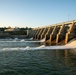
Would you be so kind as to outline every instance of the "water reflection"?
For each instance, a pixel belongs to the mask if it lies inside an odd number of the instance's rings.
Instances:
[[[49,60],[51,65],[53,65],[51,67],[54,71],[55,72],[57,73],[58,72],[62,75],[76,75],[76,55],[75,55],[71,53],[70,54],[70,50],[55,50],[51,51],[46,51],[45,56],[46,54],[47,60]]]
[[[64,59],[62,60],[64,65],[64,68],[66,71],[67,74],[69,74],[69,75],[72,74],[72,75],[75,75],[76,74],[76,56],[73,53],[70,52],[70,50],[63,50],[63,52],[62,53],[60,53],[60,51],[59,52],[58,55],[60,55],[59,57],[61,56],[61,57],[63,57]],[[61,55],[61,54],[63,54]],[[60,53],[60,54],[59,53]],[[63,55],[63,56],[62,56]],[[59,58],[60,59],[60,58]]]

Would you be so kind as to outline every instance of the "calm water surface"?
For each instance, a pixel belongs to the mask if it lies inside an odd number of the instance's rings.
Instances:
[[[71,50],[25,50],[25,47],[29,46],[30,47],[37,47],[41,45],[40,43],[34,42],[36,43],[32,42],[26,42],[22,41],[24,42],[10,40],[6,39],[8,40],[1,39],[0,42],[0,75],[76,75],[76,55],[74,55],[74,54],[69,51]]]

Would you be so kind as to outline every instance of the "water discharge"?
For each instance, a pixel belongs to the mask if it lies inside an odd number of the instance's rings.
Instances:
[[[76,47],[76,40],[73,40],[71,41],[65,45],[57,46],[59,45],[55,46],[57,45],[53,46],[47,46],[43,45],[36,47],[30,47],[29,45],[25,47],[16,47],[12,48],[6,47],[1,49],[0,51],[7,51],[20,50],[53,50],[60,49],[58,50],[69,49],[75,49]],[[26,41],[22,40],[17,42],[19,43],[20,42],[24,42],[26,43],[31,42],[35,42],[33,43],[38,42],[43,42],[44,40],[45,39],[38,41]],[[18,41],[9,41],[12,42],[16,42]],[[7,41],[5,42],[10,42],[8,41]],[[3,41],[2,40],[2,42],[3,42]]]

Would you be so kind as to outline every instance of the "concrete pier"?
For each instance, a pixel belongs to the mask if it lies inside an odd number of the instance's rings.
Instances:
[[[76,38],[76,21],[73,21],[70,25],[70,26],[67,33],[66,34],[65,40],[65,44],[69,42],[67,41],[69,41],[74,38]]]
[[[44,29],[45,28],[42,28],[37,36],[38,41],[41,37],[42,32],[43,34]]]
[[[60,29],[60,26],[55,26],[53,30],[51,36],[50,34],[50,39],[51,45],[54,44],[56,44],[56,37]]]
[[[48,28],[45,28],[42,34],[41,33],[41,38],[39,39],[43,39],[45,36],[48,30]]]
[[[60,43],[65,44],[65,38],[67,31],[69,27],[69,26],[63,23],[56,37],[56,44],[60,44],[58,43],[62,44]]]
[[[48,31],[46,35],[45,36],[45,41],[49,41],[50,37],[51,34],[54,28],[54,26],[53,26],[49,28],[48,27]]]

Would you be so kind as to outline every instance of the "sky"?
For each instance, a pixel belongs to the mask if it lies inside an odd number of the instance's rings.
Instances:
[[[0,27],[9,27],[7,26],[16,27],[30,27],[34,28],[38,27],[51,25],[54,24],[68,21],[75,20],[76,20],[76,0],[0,0]]]

